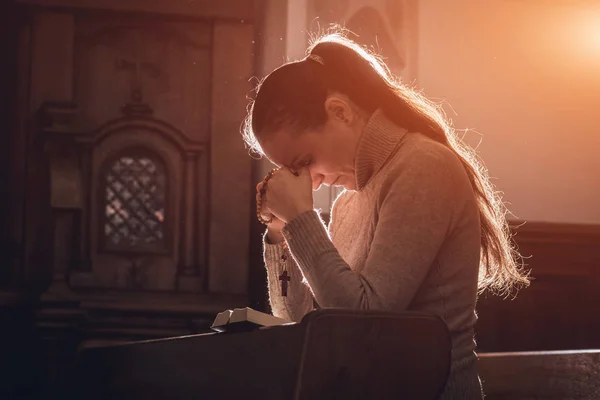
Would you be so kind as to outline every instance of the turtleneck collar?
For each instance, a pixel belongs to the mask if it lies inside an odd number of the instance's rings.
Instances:
[[[362,190],[368,183],[379,171],[392,154],[400,142],[407,132],[407,130],[396,125],[386,116],[382,110],[378,109],[372,115],[366,124],[360,139],[357,150],[355,161],[355,171],[356,187],[358,191]]]

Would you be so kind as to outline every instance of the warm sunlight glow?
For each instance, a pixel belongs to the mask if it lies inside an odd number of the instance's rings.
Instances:
[[[590,38],[590,42],[591,48],[600,54],[600,15],[595,15],[594,18],[590,18],[590,20],[585,26],[589,32]]]
[[[577,41],[579,45],[573,44],[582,52],[588,56],[596,60],[600,60],[600,6],[594,7],[584,7],[576,14],[572,22],[572,28],[574,31],[573,39]]]
[[[579,30],[581,35],[584,40],[584,45],[588,45],[591,51],[592,50],[600,51],[600,10],[583,10],[579,13],[577,22],[579,26]]]

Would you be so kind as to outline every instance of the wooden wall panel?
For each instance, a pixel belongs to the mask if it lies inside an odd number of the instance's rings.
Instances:
[[[71,102],[73,98],[73,15],[65,12],[44,11],[31,14],[30,66],[23,73],[29,77],[27,114],[19,116],[25,120],[26,126],[25,134],[26,158],[25,184],[26,198],[24,202],[25,256],[20,272],[27,281],[38,290],[48,285],[51,280],[52,272],[48,267],[53,256],[52,239],[53,222],[50,203],[51,193],[49,178],[51,168],[43,152],[42,139],[39,128],[39,111],[45,102]]]
[[[0,287],[11,287],[18,283],[20,275],[20,263],[22,259],[22,248],[21,243],[22,233],[23,199],[25,195],[25,140],[23,120],[17,116],[24,114],[27,96],[27,77],[23,78],[19,71],[26,70],[28,65],[29,52],[22,50],[24,45],[27,50],[30,38],[30,27],[24,17],[10,1],[0,2],[0,46],[3,56],[0,60],[0,108],[3,112],[0,115],[0,183],[4,193],[0,201],[0,262],[3,267],[0,270]]]
[[[58,299],[78,301],[109,297],[117,290],[116,303],[130,295],[141,301],[159,292],[195,293],[211,292],[194,303],[199,308],[226,308],[222,299],[235,299],[237,307],[248,303],[249,253],[252,188],[252,164],[239,133],[257,64],[255,15],[260,12],[260,0],[227,0],[216,5],[209,1],[183,2],[166,7],[154,1],[125,0],[119,3],[96,0],[77,2],[49,1],[17,1],[23,20],[19,58],[12,61],[20,62],[17,103],[23,108],[18,114],[19,129],[12,133],[13,146],[20,145],[22,175],[10,177],[24,188],[23,210],[16,206],[18,195],[14,195],[15,211],[25,219],[11,218],[12,234],[22,247],[26,258],[15,270],[34,295],[40,295],[44,306]],[[99,259],[96,234],[104,225],[90,217],[101,215],[100,191],[91,182],[98,183],[100,155],[115,138],[122,145],[132,144],[127,135],[147,135],[135,143],[139,148],[154,145],[171,151],[169,156],[182,166],[172,169],[176,186],[168,203],[177,206],[168,230],[174,230],[168,265],[149,275],[149,285],[137,285],[135,290],[107,282],[120,282],[110,270],[120,263]],[[150,138],[159,135],[178,146],[163,145]],[[176,308],[182,304],[174,294],[170,307]],[[127,264],[129,270],[140,270],[138,261]],[[77,232],[64,233],[74,225]],[[92,274],[100,270],[101,279]],[[114,145],[115,154],[122,146]],[[73,253],[67,258],[65,248]]]
[[[478,304],[479,319],[476,327],[479,352],[600,348],[600,226],[573,225],[542,223],[529,223],[519,228],[513,228],[516,233],[515,240],[531,272],[533,279],[530,287],[522,290],[515,299],[504,299],[487,295],[481,297]]]
[[[240,124],[246,114],[247,98],[252,88],[251,79],[254,73],[253,56],[255,36],[252,25],[224,23],[216,22],[214,28],[213,41],[222,45],[214,46],[213,59],[212,125],[211,155],[210,218],[209,290],[213,292],[246,293],[248,289],[249,236],[252,202],[241,203],[239,199],[251,199],[254,186],[252,180],[251,160],[239,133]]]

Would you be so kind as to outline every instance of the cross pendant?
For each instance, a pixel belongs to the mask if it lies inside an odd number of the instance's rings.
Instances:
[[[282,282],[282,296],[287,297],[287,293],[288,283],[291,279],[287,271],[283,271],[283,273],[279,276],[279,280],[283,281]]]

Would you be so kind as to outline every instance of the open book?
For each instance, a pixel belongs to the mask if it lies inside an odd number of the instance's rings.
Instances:
[[[222,312],[217,315],[210,329],[220,332],[231,331],[249,331],[261,327],[276,326],[280,325],[293,324],[293,322],[264,313],[255,310],[247,307],[245,308],[238,308],[231,310],[227,310]]]

